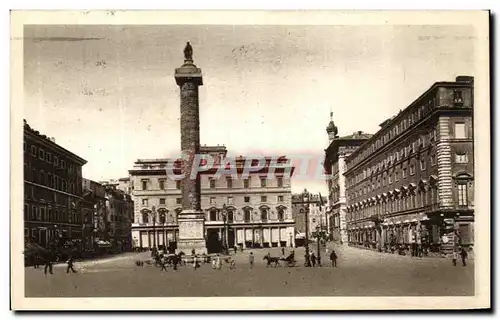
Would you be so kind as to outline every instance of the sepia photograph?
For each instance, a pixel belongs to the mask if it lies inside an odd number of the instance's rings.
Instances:
[[[349,310],[372,309],[469,309],[490,307],[490,177],[489,15],[488,11],[400,11],[223,12],[109,11],[11,11],[11,53],[11,243],[12,307],[16,310],[141,309],[153,306],[156,310],[195,309],[314,309]]]

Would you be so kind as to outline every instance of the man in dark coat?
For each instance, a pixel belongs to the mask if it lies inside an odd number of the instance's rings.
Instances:
[[[330,258],[332,265],[332,267],[337,267],[337,256],[335,250],[332,250],[331,255],[330,253]]]
[[[46,275],[48,270],[50,274],[53,274],[53,268],[52,264],[53,254],[52,252],[47,252],[44,256],[44,272]]]

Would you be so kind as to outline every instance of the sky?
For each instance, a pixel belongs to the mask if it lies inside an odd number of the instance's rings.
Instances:
[[[457,75],[474,75],[474,29],[470,26],[292,26],[174,25],[154,26],[26,25],[24,31],[24,117],[33,128],[50,137],[55,137],[56,143],[89,161],[83,168],[83,177],[97,181],[126,177],[136,159],[178,157],[180,149],[180,113],[179,90],[174,79],[174,70],[182,65],[184,44],[189,40],[194,50],[194,63],[202,69],[204,85],[200,89],[200,133],[202,145],[226,145],[230,156],[250,154],[308,156],[318,163],[323,160],[328,138],[326,131],[331,111],[341,136],[360,131],[376,133],[380,123],[407,106],[436,81],[453,81]],[[292,180],[292,192],[298,192],[304,189],[327,194],[326,182],[318,176],[305,180]]]

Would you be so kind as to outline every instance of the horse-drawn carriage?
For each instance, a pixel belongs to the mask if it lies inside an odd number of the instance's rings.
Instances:
[[[267,260],[267,264],[266,267],[268,267],[274,264],[274,267],[281,266],[280,261],[284,262],[286,267],[295,267],[296,265],[296,261],[294,257],[294,252],[292,252],[285,258],[273,257],[268,253],[265,257],[264,255],[263,260]]]

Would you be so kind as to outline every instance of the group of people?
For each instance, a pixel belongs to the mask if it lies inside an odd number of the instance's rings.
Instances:
[[[50,254],[46,254],[42,257],[38,256],[34,258],[34,266],[33,264],[34,269],[39,269],[40,267],[40,261],[43,261],[44,267],[44,274],[53,274],[53,260]],[[75,269],[73,268],[74,266],[74,258],[71,256],[69,256],[67,261],[66,262],[67,267],[66,269],[66,273],[70,272],[71,269],[72,273],[76,273]]]
[[[320,268],[321,264],[321,258],[320,256],[316,256],[314,252],[310,253],[309,255],[307,251],[304,256],[305,258],[305,265],[314,267],[319,266]],[[337,267],[337,261],[338,257],[334,249],[333,251],[333,248],[331,252],[330,253],[328,248],[326,248],[325,253],[325,257],[329,257],[331,264],[332,267]]]

